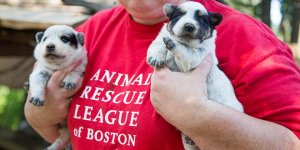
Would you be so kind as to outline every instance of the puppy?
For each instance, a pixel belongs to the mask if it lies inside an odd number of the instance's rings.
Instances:
[[[220,14],[208,12],[202,4],[196,2],[188,1],[178,6],[167,4],[164,5],[164,13],[169,18],[169,22],[165,24],[156,38],[151,44],[147,53],[147,63],[154,67],[161,67],[165,65],[172,71],[183,72],[187,72],[192,70],[198,66],[208,54],[211,54],[213,58],[213,64],[207,79],[208,98],[217,102],[231,107],[239,111],[243,112],[243,108],[235,96],[234,91],[229,79],[226,76],[218,67],[218,61],[215,52],[215,42],[217,34],[215,28],[221,21],[222,17]],[[182,139],[186,150],[191,149],[198,149],[192,140],[183,135]]]
[[[37,44],[34,50],[34,56],[37,60],[35,68],[29,77],[29,82],[31,94],[30,102],[37,106],[43,106],[44,102],[45,88],[48,81],[54,71],[62,69],[67,67],[73,63],[77,61],[81,60],[81,64],[73,71],[68,74],[60,84],[60,87],[70,90],[75,89],[80,78],[84,74],[85,68],[87,64],[87,58],[86,51],[84,48],[84,34],[77,32],[72,28],[68,26],[62,25],[55,25],[47,28],[45,32],[38,32],[36,35],[36,40]],[[56,150],[64,148],[69,143],[70,139],[67,127],[61,130],[61,136],[47,149],[52,150]]]

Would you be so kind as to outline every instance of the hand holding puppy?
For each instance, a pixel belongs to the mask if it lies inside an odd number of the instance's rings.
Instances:
[[[212,58],[209,54],[203,61],[196,69],[192,71],[187,73],[173,72],[166,67],[155,70],[152,76],[151,83],[151,101],[154,107],[159,114],[176,127],[180,130],[184,132],[192,132],[193,126],[194,126],[193,121],[197,116],[196,115],[201,112],[201,103],[205,102],[208,99],[206,82],[207,76],[210,71],[212,64]],[[173,111],[176,110],[176,113]],[[201,99],[201,101],[198,100]]]
[[[30,90],[28,93],[28,97],[25,104],[24,112],[27,119],[28,123],[32,126],[49,142],[53,142],[59,135],[59,124],[64,121],[67,116],[69,107],[71,101],[71,97],[78,91],[81,85],[81,78],[76,89],[71,90],[67,90],[63,88],[61,88],[59,83],[61,83],[67,74],[75,69],[80,63],[79,61],[73,64],[67,68],[54,72],[52,76],[49,80],[46,86],[45,93],[45,102],[43,107],[37,107],[32,105],[29,101],[31,94]]]

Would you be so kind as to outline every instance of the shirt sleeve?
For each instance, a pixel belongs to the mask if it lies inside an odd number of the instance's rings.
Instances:
[[[276,123],[286,127],[295,133],[300,140],[300,72],[293,59],[283,53],[278,52],[271,54],[264,59],[249,70],[240,80],[238,85],[235,89],[238,98],[244,106],[245,112],[250,115],[258,118]]]
[[[234,13],[224,15],[224,19],[221,24],[217,29],[218,31],[217,48],[216,52],[219,60],[220,66],[231,81],[234,87],[237,98],[244,106],[245,113],[251,116],[282,125],[294,132],[300,140],[300,69],[296,64],[292,56],[289,48],[273,34],[269,28],[259,21],[251,17],[244,14]]]

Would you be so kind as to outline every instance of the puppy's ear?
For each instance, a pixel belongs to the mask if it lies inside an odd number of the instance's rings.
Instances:
[[[210,20],[213,26],[215,26],[219,25],[222,20],[222,15],[217,13],[209,13],[210,17]]]
[[[84,44],[84,34],[82,32],[78,32],[77,34],[77,38],[79,42],[83,47]]]
[[[170,4],[168,4],[168,3],[164,5],[163,8],[164,14],[169,18],[170,18],[177,8],[179,6],[177,6]]]
[[[37,32],[35,36],[36,42],[39,43],[40,43],[42,38],[44,34],[44,32]]]

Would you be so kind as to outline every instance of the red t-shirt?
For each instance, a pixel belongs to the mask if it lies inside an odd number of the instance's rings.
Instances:
[[[99,149],[103,150],[122,149],[130,150],[183,149],[180,131],[168,123],[160,116],[154,110],[149,99],[150,89],[150,80],[153,70],[146,62],[146,55],[148,47],[160,30],[163,23],[150,26],[139,24],[133,21],[123,7],[118,6],[112,9],[99,12],[77,29],[84,32],[89,61],[81,90],[76,94],[71,105],[68,120],[68,124],[72,138],[73,149],[83,150],[92,150]],[[300,72],[294,62],[290,51],[286,45],[276,38],[269,28],[258,21],[212,0],[202,0],[202,2],[209,11],[222,13],[223,17],[222,23],[217,27],[218,33],[216,53],[221,67],[231,80],[238,98],[244,106],[245,112],[252,116],[277,123],[287,127],[300,137]]]

